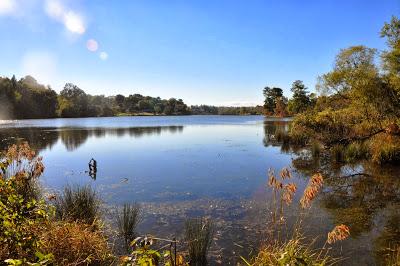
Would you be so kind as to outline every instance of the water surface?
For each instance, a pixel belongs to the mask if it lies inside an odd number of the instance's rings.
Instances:
[[[251,251],[257,249],[265,236],[271,192],[267,186],[267,172],[270,167],[278,171],[284,167],[291,167],[299,192],[303,191],[311,174],[321,168],[328,176],[323,193],[314,204],[306,220],[305,232],[308,237],[322,236],[316,242],[322,246],[327,232],[340,223],[348,224],[352,231],[351,239],[334,245],[334,255],[350,258],[341,263],[348,265],[374,265],[382,262],[382,249],[396,243],[400,237],[399,188],[398,167],[377,167],[362,163],[351,165],[335,165],[319,160],[304,160],[308,155],[306,151],[276,142],[274,136],[277,130],[288,130],[289,120],[267,119],[261,116],[177,116],[172,117],[128,117],[32,120],[11,121],[0,125],[0,149],[25,139],[43,156],[46,169],[42,179],[43,185],[50,191],[59,191],[67,184],[92,184],[97,190],[109,212],[108,219],[113,217],[112,210],[126,202],[136,201],[142,204],[144,218],[139,228],[141,234],[149,233],[162,237],[181,237],[184,220],[188,217],[205,216],[214,219],[217,230],[211,251],[212,263],[234,264],[241,255],[248,256]],[[95,177],[87,175],[88,163],[91,158],[96,158],[98,165],[98,171]],[[358,176],[347,178],[333,177],[355,172],[364,170],[374,174],[370,177]],[[296,219],[296,210],[289,210],[287,217],[289,224]]]

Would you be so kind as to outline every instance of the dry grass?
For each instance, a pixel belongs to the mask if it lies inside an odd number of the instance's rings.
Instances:
[[[40,237],[42,245],[42,252],[53,254],[55,259],[55,265],[109,265],[112,263],[113,259],[110,248],[104,235],[101,231],[96,230],[91,226],[75,222],[61,222],[48,223],[46,230],[43,231]]]

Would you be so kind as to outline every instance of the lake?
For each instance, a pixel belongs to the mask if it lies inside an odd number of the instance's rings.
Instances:
[[[139,202],[143,207],[143,220],[138,229],[141,234],[151,234],[160,237],[182,237],[183,225],[186,218],[203,216],[214,219],[216,230],[211,252],[211,264],[234,264],[240,260],[239,255],[248,257],[259,248],[266,230],[271,196],[267,173],[270,168],[276,171],[289,166],[298,189],[297,201],[307,184],[310,176],[319,169],[326,179],[323,192],[313,204],[303,225],[305,234],[310,239],[319,236],[315,245],[323,245],[327,233],[337,224],[347,224],[351,229],[351,238],[333,245],[333,255],[344,257],[343,265],[376,265],[381,263],[384,250],[400,241],[400,168],[392,166],[381,167],[360,162],[350,165],[336,165],[323,159],[309,159],[309,152],[300,148],[287,146],[276,141],[274,134],[279,130],[287,131],[290,123],[288,119],[269,119],[259,116],[158,116],[154,117],[124,117],[4,121],[0,123],[0,148],[4,149],[10,144],[25,140],[42,155],[46,169],[41,181],[46,190],[57,193],[67,184],[91,184],[98,192],[103,202],[107,219],[112,222],[114,209],[126,202]],[[98,169],[96,177],[87,175],[88,163],[92,157],[97,161]],[[296,211],[289,208],[287,212],[288,225],[296,220]],[[368,176],[353,175],[361,171],[369,172]]]

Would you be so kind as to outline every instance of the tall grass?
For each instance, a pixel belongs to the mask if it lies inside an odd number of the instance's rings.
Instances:
[[[117,214],[117,219],[119,234],[123,237],[124,241],[125,247],[128,250],[131,242],[136,238],[137,234],[136,229],[138,224],[140,220],[140,205],[136,203],[125,203],[122,209],[122,211],[118,211]]]
[[[100,202],[97,196],[96,192],[90,185],[80,186],[77,185],[73,186],[67,185],[64,189],[62,194],[57,197],[55,203],[56,211],[56,215],[59,219],[73,221],[77,221],[82,222],[88,224],[93,224],[100,215]]]
[[[324,246],[320,249],[313,248],[313,242],[307,243],[302,234],[302,226],[306,213],[311,207],[313,202],[322,189],[324,180],[321,174],[317,173],[311,177],[307,186],[304,191],[299,203],[300,214],[292,229],[286,223],[285,212],[285,208],[293,203],[295,193],[297,192],[297,187],[295,183],[291,182],[292,176],[288,169],[284,168],[279,175],[275,175],[274,171],[270,170],[269,175],[268,186],[272,188],[272,208],[270,212],[271,216],[270,220],[268,224],[269,234],[265,243],[255,258],[250,262],[242,258],[247,265],[321,265],[331,265],[336,261],[329,256],[326,245],[331,244],[346,239],[350,234],[349,228],[345,225],[338,225],[329,233]]]
[[[214,232],[214,225],[212,221],[201,218],[196,218],[187,220],[185,224],[185,238],[188,243],[190,263],[190,265],[194,265],[199,266],[207,265],[207,254],[211,244],[213,238]]]

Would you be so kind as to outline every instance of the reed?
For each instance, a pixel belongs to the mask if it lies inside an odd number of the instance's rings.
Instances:
[[[212,221],[201,218],[196,218],[187,220],[185,224],[185,238],[188,243],[188,248],[190,261],[190,265],[201,266],[207,265],[207,254],[213,239],[214,231],[214,225]]]
[[[124,203],[122,210],[117,212],[117,223],[120,236],[123,237],[125,248],[129,251],[130,244],[137,236],[137,231],[136,233],[137,226],[140,221],[140,213],[141,215],[140,205],[136,203]]]
[[[64,189],[62,194],[56,197],[55,202],[56,212],[56,216],[58,219],[65,220],[82,222],[88,224],[93,224],[100,216],[100,202],[97,196],[96,192],[90,185],[80,186],[77,185],[73,186],[67,185]]]

